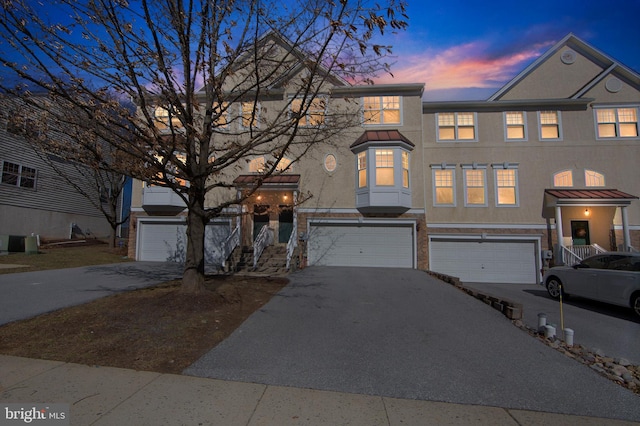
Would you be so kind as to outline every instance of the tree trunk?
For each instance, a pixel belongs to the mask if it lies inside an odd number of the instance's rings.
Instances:
[[[204,285],[205,277],[205,270],[204,247],[206,219],[197,213],[196,209],[202,210],[203,205],[200,205],[195,208],[190,205],[187,218],[187,245],[185,262],[181,290],[186,293],[191,293],[195,294],[205,292],[206,289]]]
[[[112,225],[109,237],[108,244],[108,245],[110,249],[114,249],[116,246],[116,228],[112,227],[114,226]]]

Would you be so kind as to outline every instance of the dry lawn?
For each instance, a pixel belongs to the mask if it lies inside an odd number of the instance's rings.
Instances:
[[[117,294],[78,306],[67,308],[30,319],[0,326],[0,354],[94,365],[109,366],[167,373],[179,373],[231,334],[244,320],[270,300],[272,296],[289,282],[284,278],[210,276],[206,283],[208,293],[195,296],[179,292],[179,281],[170,282],[154,287]],[[71,257],[76,256],[74,249],[58,249],[54,256]],[[32,259],[41,255],[31,255]]]

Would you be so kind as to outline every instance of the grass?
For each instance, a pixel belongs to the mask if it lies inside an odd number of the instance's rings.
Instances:
[[[74,247],[56,246],[40,249],[38,254],[12,253],[0,256],[0,274],[57,269],[80,267],[85,266],[126,262],[130,260],[126,256],[126,249],[120,248],[110,249],[107,244],[99,242],[93,242]],[[20,267],[3,267],[3,265],[20,265]]]

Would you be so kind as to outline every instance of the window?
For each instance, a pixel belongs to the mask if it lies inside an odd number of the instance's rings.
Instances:
[[[253,102],[241,102],[241,127],[245,129],[258,127],[259,105]]]
[[[605,187],[605,180],[604,175],[595,171],[591,170],[585,170],[585,185],[588,187]]]
[[[439,165],[437,166],[432,166],[434,193],[433,198],[435,206],[455,206],[455,173],[454,166]]]
[[[334,154],[327,154],[325,157],[324,161],[324,165],[325,169],[329,172],[334,172],[337,167],[337,160]]]
[[[376,185],[381,186],[394,186],[394,167],[393,150],[375,149],[376,163]]]
[[[505,164],[493,165],[494,169],[496,186],[496,206],[518,206],[518,193],[517,170],[516,166],[511,165],[504,163]]]
[[[400,96],[377,96],[375,97],[363,97],[364,121],[365,126],[366,125],[400,124],[401,121]]]
[[[23,188],[35,188],[36,178],[37,173],[36,169],[5,161],[2,165],[2,172],[1,181],[2,183]]]
[[[308,105],[303,105],[303,99],[299,98],[291,100],[291,109],[292,113],[300,114],[299,122],[299,126],[306,127],[315,127],[323,125],[325,122],[326,106],[326,98],[313,98],[310,102],[307,99]]]
[[[572,170],[566,170],[564,171],[558,172],[554,174],[553,181],[554,187],[573,187]]]
[[[265,168],[265,160],[263,156],[252,159],[249,163],[249,171],[252,173],[260,173],[264,172]]]
[[[162,129],[166,129],[171,127],[176,128],[181,128],[182,126],[179,118],[172,108],[168,109],[164,107],[157,107],[154,112],[155,117],[157,121],[157,127],[162,130]]]
[[[539,111],[539,132],[541,140],[556,140],[561,139],[560,118],[560,113],[557,111]]]
[[[278,163],[276,166],[276,171],[282,172],[288,170],[292,162],[289,158],[283,157]]]
[[[409,153],[405,151],[402,151],[402,171],[403,187],[405,188],[409,188]]]
[[[504,112],[505,126],[505,134],[506,140],[526,140],[526,121],[524,112]]]
[[[596,113],[597,133],[598,138],[634,138],[638,137],[638,108],[633,107],[629,108],[595,108]]]
[[[214,104],[213,112],[213,116],[214,124],[217,128],[228,128],[229,124],[229,103],[225,102],[221,104]]]
[[[367,169],[366,150],[365,152],[361,152],[357,154],[358,179],[358,188],[362,188],[367,186]]]
[[[443,141],[471,141],[476,140],[475,113],[462,112],[458,113],[437,113],[438,136],[438,140]]]
[[[465,194],[465,206],[486,206],[486,172],[485,168],[478,168],[478,166],[471,166],[475,168],[464,168],[463,165]]]

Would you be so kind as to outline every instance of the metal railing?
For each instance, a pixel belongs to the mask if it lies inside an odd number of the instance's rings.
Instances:
[[[229,257],[236,247],[240,246],[240,220],[238,220],[235,228],[222,244],[222,267],[224,268],[226,267],[226,263]]]
[[[597,254],[606,252],[606,250],[597,244],[593,244],[591,245],[580,245],[562,246],[562,257],[563,263],[567,265],[572,266],[581,262],[585,258]]]
[[[254,242],[253,261],[253,267],[256,268],[259,260],[265,248],[273,243],[274,238],[274,234],[268,225],[264,225],[261,229],[259,233]]]
[[[297,218],[294,214],[293,223],[293,228],[289,239],[287,245],[286,269],[289,270],[291,262],[295,249],[297,246]]]

